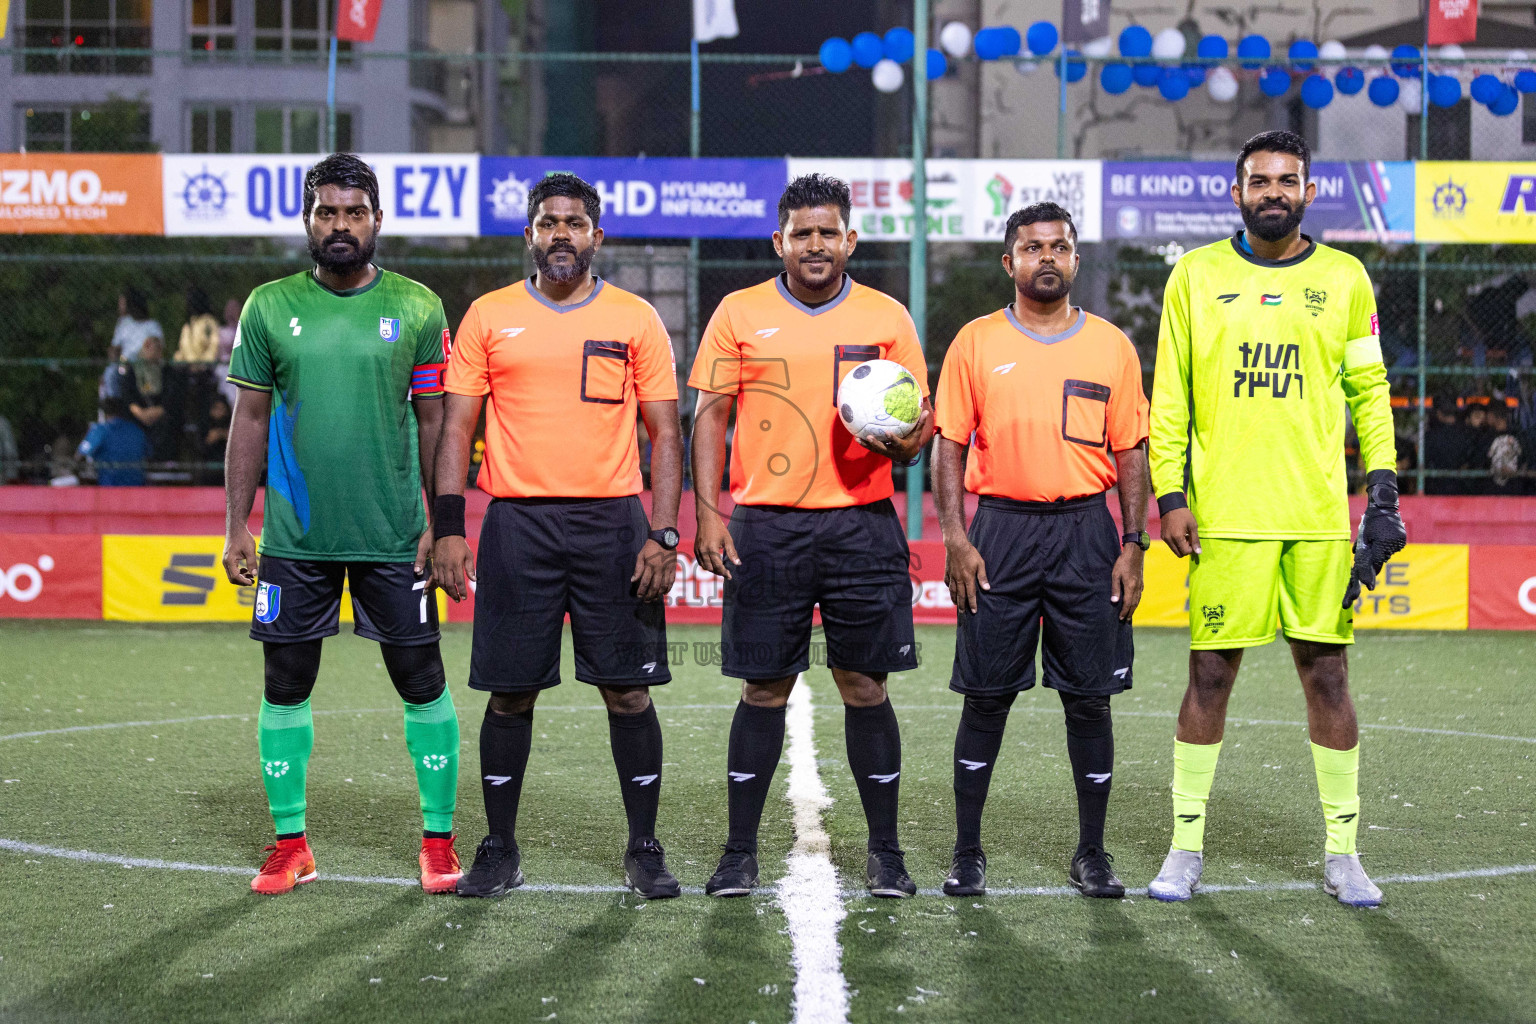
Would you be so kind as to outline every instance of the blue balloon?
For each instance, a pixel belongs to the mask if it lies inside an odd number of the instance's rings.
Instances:
[[[1291,77],[1286,71],[1275,67],[1270,67],[1259,76],[1259,87],[1266,96],[1277,97],[1287,92],[1291,84]]]
[[[915,50],[915,43],[912,31],[904,27],[894,27],[887,31],[883,39],[883,56],[898,63],[905,64],[913,58]]]
[[[1014,56],[1019,54],[1023,47],[1023,39],[1017,28],[1009,25],[997,26],[998,39],[1001,45],[1001,51],[1000,56]]]
[[[1126,92],[1132,84],[1133,79],[1132,69],[1126,64],[1112,63],[1102,66],[1100,76],[1100,83],[1105,92],[1116,95]]]
[[[1245,59],[1243,67],[1251,69],[1261,67],[1261,62],[1269,58],[1271,53],[1269,41],[1261,35],[1251,34],[1240,39],[1237,50],[1238,56]]]
[[[1495,116],[1507,116],[1514,113],[1520,104],[1519,93],[1511,86],[1505,85],[1498,99],[1488,107]]]
[[[1038,21],[1029,26],[1027,31],[1026,40],[1030,52],[1038,57],[1052,52],[1058,43],[1058,32],[1055,25],[1047,21]]]
[[[1152,33],[1142,25],[1131,25],[1122,31],[1119,38],[1119,50],[1122,56],[1134,58],[1151,56],[1153,42]]]
[[[1360,69],[1351,66],[1347,66],[1339,69],[1334,78],[1334,82],[1338,92],[1344,95],[1354,95],[1360,92],[1365,86],[1365,78]]]
[[[1312,60],[1318,57],[1319,51],[1317,46],[1313,41],[1303,39],[1292,42],[1288,49],[1288,58],[1297,69],[1304,71],[1311,71],[1313,66]]]
[[[853,62],[862,68],[872,68],[878,61],[884,57],[884,45],[881,37],[873,32],[861,32],[853,37],[851,44]]]
[[[1152,87],[1157,85],[1162,77],[1163,68],[1152,64],[1141,64],[1134,67],[1133,76],[1135,82],[1144,87]]]
[[[1066,63],[1067,69],[1066,82],[1071,83],[1079,81],[1085,77],[1087,72],[1087,63],[1080,59],[1068,59]],[[1067,49],[1064,54],[1069,58],[1081,58],[1081,53],[1076,49]],[[1061,73],[1061,63],[1059,59],[1051,62],[1059,79]]]
[[[1491,104],[1501,95],[1503,84],[1499,78],[1491,74],[1484,73],[1476,76],[1471,83],[1470,94],[1473,100],[1486,105]]]
[[[942,78],[947,72],[947,60],[944,53],[939,49],[931,48],[927,51],[926,66],[926,75],[929,80]]]
[[[1183,99],[1188,94],[1190,87],[1188,79],[1179,68],[1165,68],[1158,82],[1158,90],[1164,98],[1170,101],[1177,101]]]
[[[1460,81],[1452,75],[1430,74],[1428,91],[1430,103],[1439,107],[1446,108],[1454,106],[1460,101],[1462,93]]]
[[[1319,74],[1311,74],[1303,81],[1300,92],[1302,102],[1311,109],[1320,109],[1325,107],[1333,100],[1334,88],[1327,78]]]
[[[1381,75],[1371,80],[1368,90],[1368,95],[1372,103],[1379,107],[1388,107],[1397,101],[1400,93],[1400,87],[1397,81],[1388,75]]]
[[[853,58],[852,47],[848,41],[840,37],[832,37],[823,42],[819,51],[819,58],[823,66],[827,71],[835,74],[844,72],[851,66]]]
[[[973,49],[978,59],[990,61],[998,59],[1003,54],[1004,42],[1000,36],[998,27],[984,27],[976,32],[973,38]]]
[[[1521,93],[1536,93],[1536,71],[1528,69],[1523,69],[1514,74],[1514,87]]]
[[[1197,57],[1204,59],[1223,59],[1227,57],[1229,52],[1227,40],[1223,37],[1215,35],[1207,35],[1199,40],[1197,47]]]
[[[1401,77],[1419,77],[1421,70],[1421,55],[1418,47],[1407,44],[1403,44],[1394,48],[1391,55],[1394,62],[1391,66],[1394,73]]]
[[[1185,64],[1183,67],[1183,72],[1191,87],[1192,88],[1204,85],[1207,77],[1207,70],[1204,66],[1196,64]]]

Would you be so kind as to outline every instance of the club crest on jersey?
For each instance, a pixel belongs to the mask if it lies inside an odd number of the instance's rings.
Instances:
[[[1201,608],[1202,615],[1207,629],[1214,633],[1218,633],[1223,626],[1225,612],[1224,605],[1208,605]]]
[[[256,597],[254,616],[257,621],[265,624],[273,622],[280,614],[281,587],[262,580],[258,585]]]
[[[400,336],[400,319],[381,317],[379,321],[379,334],[382,339],[391,343],[397,341]]]
[[[1307,310],[1315,317],[1324,311],[1324,307],[1327,300],[1327,292],[1321,289],[1305,288],[1304,293]]]

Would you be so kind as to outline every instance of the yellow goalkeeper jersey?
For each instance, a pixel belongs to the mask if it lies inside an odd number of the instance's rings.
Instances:
[[[1304,253],[1276,262],[1253,255],[1239,235],[1189,252],[1175,266],[1165,289],[1150,414],[1150,469],[1156,496],[1184,492],[1202,536],[1235,539],[1325,540],[1350,538],[1344,439],[1346,404],[1353,416],[1367,470],[1396,468],[1394,433],[1373,288],[1363,265],[1355,257],[1308,239]]]

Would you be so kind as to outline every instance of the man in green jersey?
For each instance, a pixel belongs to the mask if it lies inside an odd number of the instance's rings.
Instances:
[[[1361,869],[1355,843],[1358,824],[1358,729],[1347,681],[1346,646],[1353,642],[1353,608],[1362,585],[1374,590],[1377,572],[1407,539],[1398,510],[1394,432],[1372,285],[1360,261],[1300,234],[1301,220],[1317,189],[1308,179],[1310,151],[1301,136],[1285,131],[1255,135],[1240,151],[1232,193],[1247,230],[1186,254],[1175,266],[1165,291],[1151,410],[1150,461],[1163,538],[1178,557],[1193,556],[1189,576],[1190,680],[1178,718],[1173,777],[1174,829],[1171,851],[1148,893],[1159,900],[1186,900],[1199,887],[1206,805],[1223,734],[1227,703],[1245,648],[1271,643],[1278,625],[1290,643],[1307,704],[1311,746],[1326,826],[1324,889],[1348,905],[1377,906],[1382,894]],[[1368,475],[1369,500],[1352,560],[1344,449],[1345,405],[1353,417]]]
[[[318,672],[322,638],[337,634],[344,577],[349,579],[357,634],[380,642],[384,664],[404,704],[404,736],[417,779],[424,829],[419,861],[424,890],[452,892],[460,872],[452,835],[459,747],[459,726],[445,679],[427,561],[432,546],[421,487],[433,481],[433,460],[442,421],[442,377],[449,335],[441,301],[429,289],[371,263],[382,218],[377,179],[369,166],[355,156],[335,153],[311,167],[304,180],[303,213],[314,269],[263,285],[250,294],[237,328],[228,380],[239,387],[226,455],[227,519],[223,565],[231,583],[257,587],[251,637],[264,643],[265,685],[257,727],[263,778],[278,842],[251,887],[258,893],[282,893],[317,876],[305,829],[305,783],[314,734],[309,699]],[[267,470],[260,562],[247,523],[264,464]]]

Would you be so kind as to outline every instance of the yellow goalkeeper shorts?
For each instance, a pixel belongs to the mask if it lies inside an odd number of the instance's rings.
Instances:
[[[1201,538],[1201,552],[1189,572],[1189,606],[1192,649],[1229,649],[1263,645],[1273,641],[1278,627],[1288,638],[1334,644],[1353,644],[1353,608],[1342,607],[1353,560],[1350,540],[1293,541]]]

